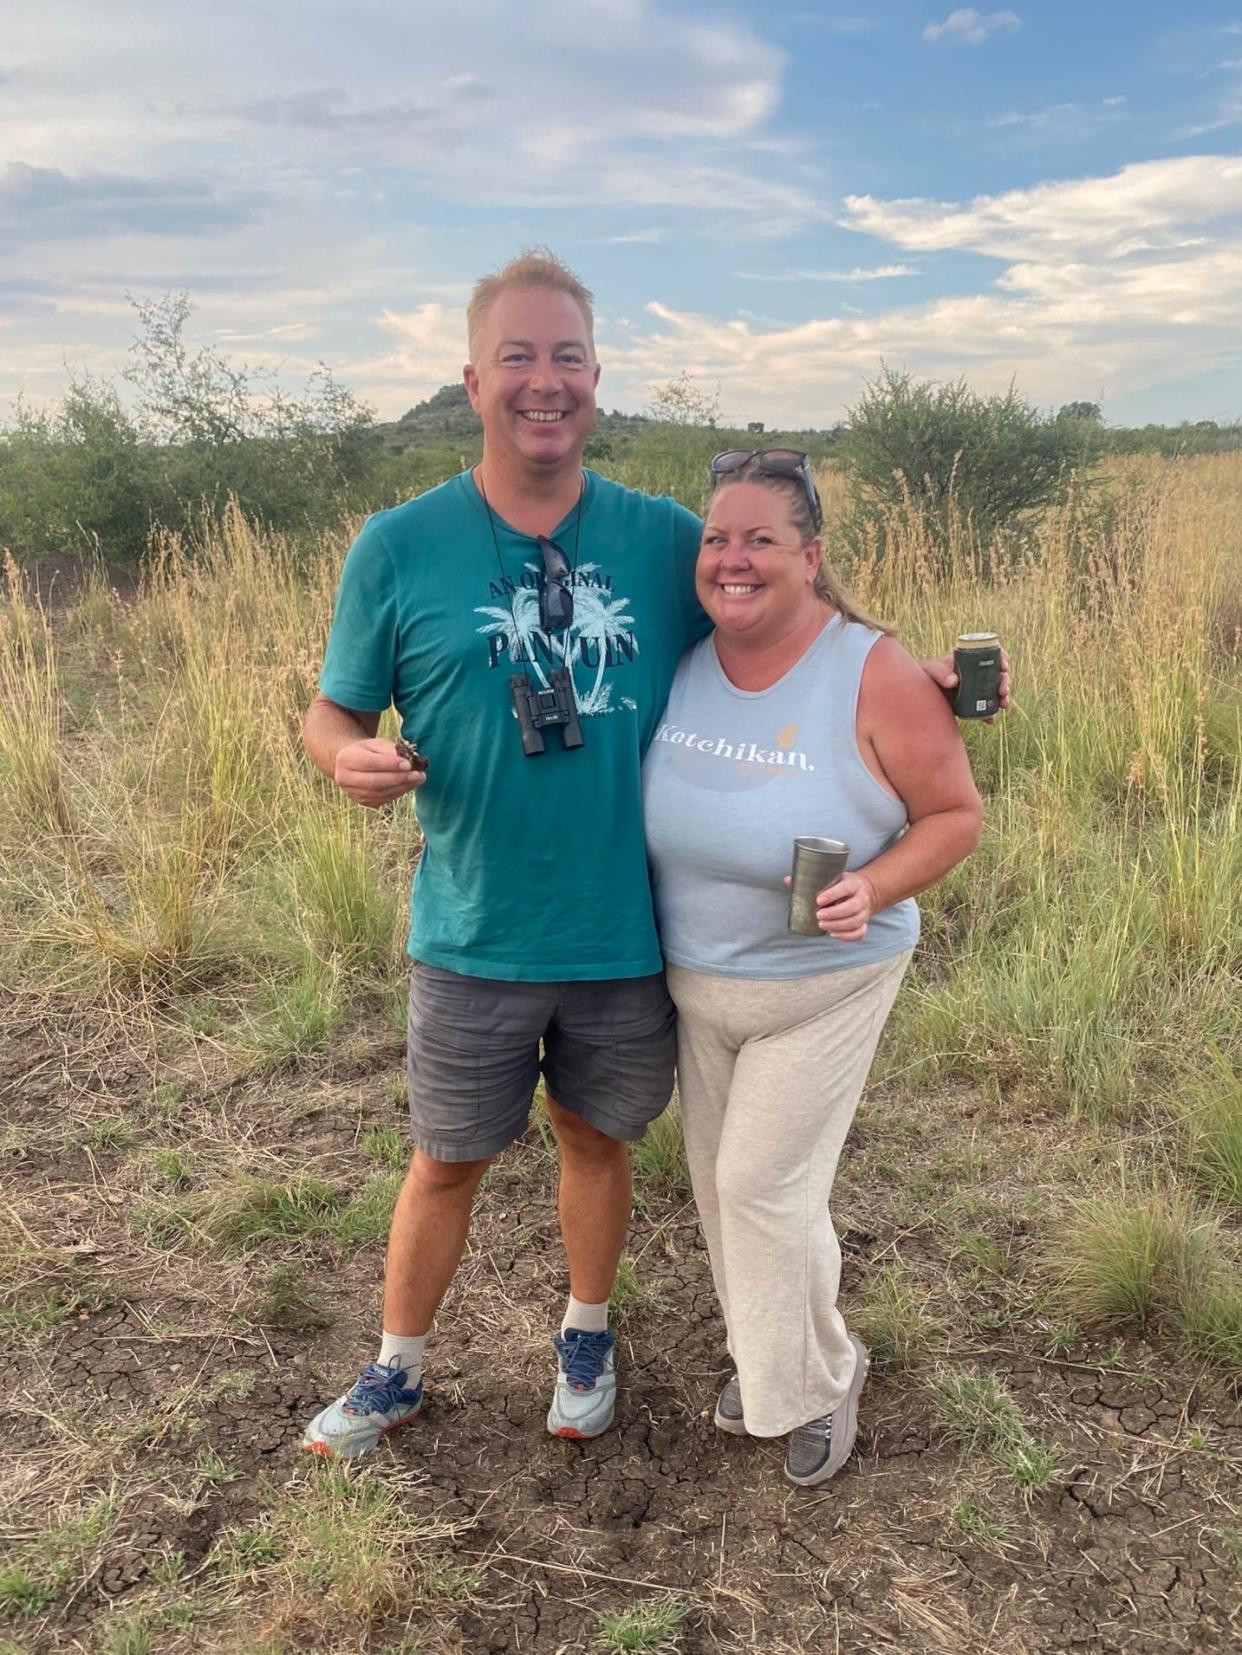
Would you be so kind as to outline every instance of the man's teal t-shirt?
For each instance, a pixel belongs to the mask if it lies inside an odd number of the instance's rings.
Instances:
[[[483,501],[469,472],[367,521],[345,560],[321,681],[322,694],[346,708],[374,713],[395,704],[404,736],[429,757],[428,777],[415,796],[425,843],[412,890],[409,953],[418,960],[467,975],[530,981],[599,980],[647,975],[661,969],[642,826],[641,762],[657,727],[680,656],[711,627],[693,595],[700,521],[673,500],[633,491],[586,471],[578,529],[573,510],[553,535],[573,566],[574,618],[569,635],[539,630],[537,588],[543,562],[535,540],[494,517],[495,544]],[[544,754],[524,755],[509,685],[511,675],[525,671],[539,689],[565,654],[572,673],[585,745],[565,751],[558,728],[546,729]]]

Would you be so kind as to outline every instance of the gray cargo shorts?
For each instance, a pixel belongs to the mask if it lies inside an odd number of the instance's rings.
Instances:
[[[663,1110],[672,1094],[676,1051],[675,1014],[662,974],[604,981],[522,982],[465,976],[415,960],[410,977],[407,1029],[407,1060],[411,1140],[433,1159],[452,1162],[481,1159],[497,1154],[524,1133],[540,1072],[554,1101],[613,1138],[634,1142]]]

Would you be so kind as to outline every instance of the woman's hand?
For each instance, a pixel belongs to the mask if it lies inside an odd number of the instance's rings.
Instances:
[[[870,919],[880,906],[874,884],[864,871],[846,872],[832,885],[817,894],[817,918],[822,931],[842,942],[859,941],[865,936]]]

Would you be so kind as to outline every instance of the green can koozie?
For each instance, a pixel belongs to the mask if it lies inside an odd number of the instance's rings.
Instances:
[[[1000,665],[1000,642],[996,633],[972,633],[959,635],[953,658],[960,681],[954,697],[954,712],[959,719],[984,718],[993,716],[999,711]]]

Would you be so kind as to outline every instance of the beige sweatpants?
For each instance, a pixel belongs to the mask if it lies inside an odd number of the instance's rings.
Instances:
[[[855,1359],[837,1303],[842,1257],[827,1206],[839,1157],[883,1027],[911,955],[909,951],[877,963],[790,980],[755,980],[700,973],[670,964],[666,976],[678,1013],[678,1078],[689,1170],[740,1385],[747,1431],[760,1438],[781,1435],[836,1408],[851,1383]]]

